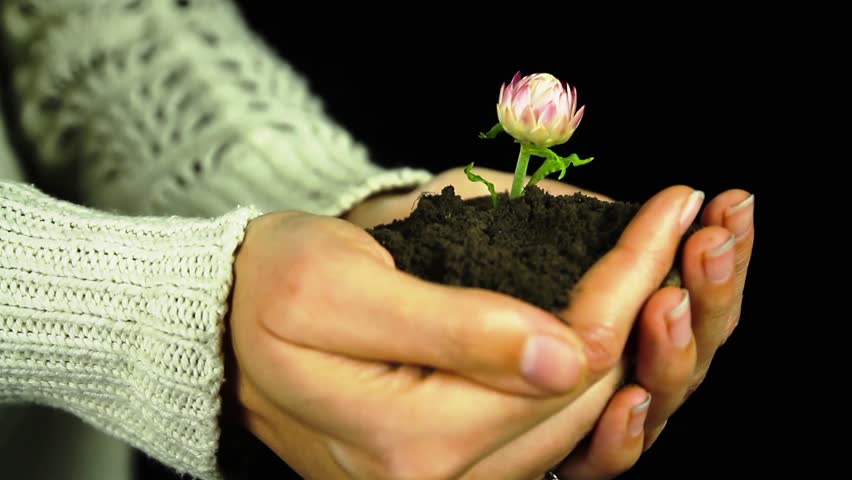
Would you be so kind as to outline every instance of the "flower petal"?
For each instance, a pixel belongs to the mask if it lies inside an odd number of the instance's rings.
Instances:
[[[529,84],[518,87],[520,88],[514,92],[512,100],[512,108],[517,112],[521,112],[529,106],[530,102],[530,88]]]
[[[503,84],[500,90],[500,94],[498,99],[498,103],[503,104],[510,104],[512,100],[513,94],[513,87],[510,83],[509,85]]]
[[[554,101],[548,103],[542,108],[543,112],[538,115],[538,121],[542,124],[548,126],[552,124],[558,112],[557,107],[557,103]]]
[[[579,125],[583,117],[585,109],[585,106],[582,106],[572,118],[571,124],[573,129],[576,129]]]
[[[560,89],[560,90],[556,99],[554,102],[556,106],[557,110],[557,118],[565,118],[570,117],[570,104],[566,93],[564,89]]]
[[[534,128],[530,130],[526,136],[529,141],[534,144],[540,146],[544,147],[548,147],[553,144],[550,133],[543,125],[539,125]]]
[[[513,137],[520,140],[524,130],[519,124],[518,118],[514,111],[508,107],[504,107],[502,110],[502,115],[501,124],[503,127],[504,131]]]
[[[526,130],[530,130],[534,128],[537,124],[535,116],[532,108],[528,106],[522,110],[521,114],[519,117],[521,127]]]
[[[573,116],[575,111],[576,103],[576,90],[566,84],[567,105],[568,109],[568,115]]]
[[[561,116],[557,115],[553,121],[549,125],[549,129],[551,130],[552,136],[560,138],[565,135],[566,128],[570,128],[570,119],[566,116]]]
[[[510,83],[513,87],[521,80],[522,76],[521,71],[517,71],[513,77]]]

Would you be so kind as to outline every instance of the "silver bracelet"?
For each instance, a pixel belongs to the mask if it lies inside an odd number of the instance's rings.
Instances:
[[[553,472],[552,471],[548,471],[545,476],[544,480],[560,480],[558,476]]]

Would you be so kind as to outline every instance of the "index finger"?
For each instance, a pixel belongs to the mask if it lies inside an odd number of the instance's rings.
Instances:
[[[651,294],[661,286],[672,267],[681,237],[696,217],[704,198],[703,192],[684,186],[675,186],[664,190],[646,202],[625,229],[616,245],[587,271],[571,292],[571,303],[562,313],[583,343],[589,372],[594,375],[599,375],[615,366],[621,357],[630,330],[642,307]]]

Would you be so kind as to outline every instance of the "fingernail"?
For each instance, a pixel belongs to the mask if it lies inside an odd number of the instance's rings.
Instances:
[[[727,209],[724,215],[725,219],[725,224],[734,234],[737,240],[748,234],[751,229],[753,224],[754,204],[755,197],[753,194],[741,202]]]
[[[526,379],[536,385],[555,391],[563,391],[568,390],[577,385],[580,379],[581,371],[581,364],[579,355],[575,348],[567,343],[554,337],[545,335],[536,335],[527,340],[521,360],[521,370]]]
[[[735,238],[732,234],[725,242],[705,253],[703,265],[706,277],[713,283],[722,283],[728,280],[734,272],[734,259],[732,254],[730,254],[735,243]]]
[[[704,193],[699,190],[694,190],[685,201],[682,208],[679,221],[680,221],[681,235],[685,233],[696,218],[704,199]]]
[[[628,436],[635,438],[642,434],[647,414],[652,398],[650,394],[647,394],[647,397],[640,403],[631,408],[628,423]]]
[[[666,314],[666,320],[671,341],[674,346],[681,349],[686,347],[690,342],[692,335],[691,322],[690,299],[688,291],[683,289],[683,298],[678,304]]]

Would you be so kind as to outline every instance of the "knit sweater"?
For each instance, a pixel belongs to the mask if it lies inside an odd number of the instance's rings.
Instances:
[[[0,131],[15,133],[15,149],[0,139],[0,197],[0,402],[33,402],[63,409],[178,470],[206,480],[221,477],[216,462],[224,371],[222,346],[234,256],[249,221],[271,210],[296,209],[322,215],[339,215],[368,196],[385,189],[415,186],[431,178],[428,171],[384,168],[372,162],[367,151],[327,114],[305,79],[250,30],[236,7],[225,1],[57,0],[39,2],[0,0],[0,39],[11,107],[0,118]]]

